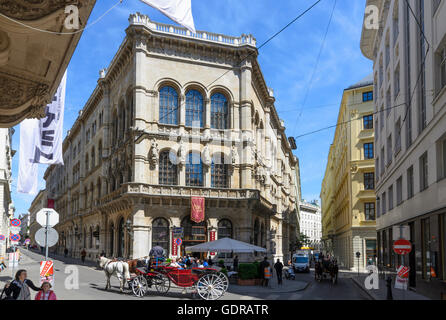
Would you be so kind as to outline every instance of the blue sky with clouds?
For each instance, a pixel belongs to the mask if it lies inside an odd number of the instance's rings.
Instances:
[[[287,135],[295,136],[335,124],[343,89],[360,80],[372,72],[372,62],[363,57],[359,47],[365,0],[338,0],[333,18],[317,69],[311,87],[310,81],[335,0],[322,0],[316,7],[260,50],[258,57],[267,85],[274,89],[278,114],[285,121]],[[129,14],[136,12],[147,14],[153,20],[166,23],[174,23],[154,9],[137,0],[125,0],[93,26],[84,32],[68,68],[67,91],[64,127],[65,133],[72,125],[97,84],[100,69],[107,67],[124,38]],[[281,29],[312,4],[313,0],[192,0],[193,13],[197,30],[203,30],[235,36],[239,36],[244,33],[251,33],[256,37],[258,46]],[[326,165],[329,147],[333,138],[334,128],[316,134],[297,139],[298,150],[294,153],[300,158],[302,189],[303,197],[308,200],[319,198],[320,188]],[[27,212],[34,197],[16,193],[19,154],[13,158],[13,199],[16,209],[16,215]],[[117,0],[98,1],[88,23],[93,22],[117,2]],[[43,177],[46,166],[41,165],[39,171],[39,188],[45,188]],[[13,148],[19,150],[19,125],[13,137]],[[308,91],[306,103],[302,104]]]

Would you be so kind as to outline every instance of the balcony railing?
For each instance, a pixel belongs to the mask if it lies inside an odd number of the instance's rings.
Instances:
[[[124,195],[140,195],[152,197],[187,197],[198,196],[208,198],[235,200],[249,200],[251,199],[260,200],[260,193],[258,190],[246,189],[223,189],[199,187],[179,186],[171,186],[153,185],[138,183],[128,183],[122,185],[120,188],[104,197],[100,201],[101,204],[105,204],[109,202],[117,199]]]
[[[225,35],[201,31],[197,31],[195,34],[191,32],[185,28],[161,23],[151,21],[149,17],[140,13],[130,14],[129,21],[130,25],[141,25],[146,27],[149,29],[158,33],[171,34],[187,38],[193,38],[211,42],[227,44],[227,45],[238,46],[248,45],[256,47],[256,39],[251,35],[243,35],[240,37],[233,37]]]

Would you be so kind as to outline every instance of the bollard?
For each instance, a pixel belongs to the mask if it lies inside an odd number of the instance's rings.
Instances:
[[[387,300],[393,300],[392,291],[392,280],[391,276],[389,276],[386,281],[387,285]]]

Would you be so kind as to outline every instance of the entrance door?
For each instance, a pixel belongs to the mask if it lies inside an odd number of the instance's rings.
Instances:
[[[207,233],[206,222],[204,221],[198,224],[190,220],[190,217],[185,217],[180,225],[184,228],[184,237],[180,253],[182,257],[186,254],[185,249],[186,247],[191,246],[197,245],[201,243],[207,242]],[[197,258],[203,259],[207,253],[193,253],[192,255]]]

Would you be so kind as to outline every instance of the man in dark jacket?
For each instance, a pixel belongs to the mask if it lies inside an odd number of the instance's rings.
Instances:
[[[276,271],[277,276],[278,280],[278,284],[281,285],[282,285],[282,281],[283,267],[283,263],[279,260],[281,259],[277,259],[277,261],[274,265],[274,268]]]
[[[20,270],[16,272],[15,280],[11,283],[6,284],[5,289],[5,293],[8,297],[12,295],[13,300],[31,300],[31,296],[29,288],[37,292],[41,290],[41,289],[35,286],[31,280],[27,279],[27,274],[26,270]]]

